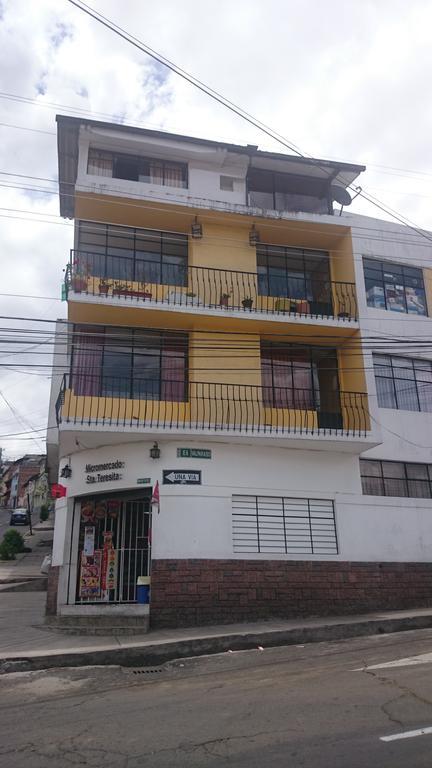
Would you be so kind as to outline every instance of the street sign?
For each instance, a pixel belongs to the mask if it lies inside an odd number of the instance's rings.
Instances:
[[[151,478],[138,478],[136,482],[138,483],[136,484],[150,484],[151,482]]]
[[[163,470],[163,484],[201,484],[201,470]]]
[[[189,458],[208,459],[212,459],[212,454],[211,450],[207,449],[183,448],[177,448],[177,457],[182,458]]]

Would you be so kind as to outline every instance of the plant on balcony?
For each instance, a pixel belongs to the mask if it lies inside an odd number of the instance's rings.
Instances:
[[[126,283],[116,282],[113,291],[113,295],[120,296],[127,296],[148,299],[152,299],[152,292],[147,290],[145,283],[139,283],[139,289],[133,289],[130,285]]]
[[[102,295],[107,295],[112,285],[109,281],[107,281],[102,278],[99,283],[99,293]]]
[[[248,309],[251,310],[253,306],[253,301],[252,297],[245,297],[241,302],[244,309]]]
[[[219,302],[220,306],[228,307],[228,301],[230,297],[231,294],[229,293],[221,293]]]
[[[73,263],[72,272],[72,278],[71,283],[73,292],[78,292],[87,291],[88,285],[88,279],[90,275],[90,271],[87,262],[81,262],[80,258],[75,258]]]

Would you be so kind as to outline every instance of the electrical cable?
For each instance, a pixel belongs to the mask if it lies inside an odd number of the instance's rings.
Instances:
[[[194,76],[179,67],[171,61],[129,33],[102,14],[83,2],[79,3],[74,0],[66,0],[71,4],[116,34],[129,43],[178,75],[211,98],[290,150],[295,154],[305,159],[309,156],[301,152],[296,145],[290,142],[268,126],[204,83]],[[385,205],[375,198],[349,184],[349,188],[380,209],[413,230],[432,243],[432,238],[408,219],[390,209],[386,209]],[[331,176],[331,172],[327,171],[324,161],[315,161],[315,163]]]

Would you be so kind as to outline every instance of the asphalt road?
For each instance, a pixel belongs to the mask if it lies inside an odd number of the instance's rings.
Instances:
[[[5,532],[9,529],[10,525],[9,525],[11,510],[2,507],[0,510],[0,540],[2,539]],[[28,525],[24,526],[16,526],[16,529],[23,534],[29,531],[29,526]]]
[[[168,664],[160,671],[137,671],[117,668],[87,668],[7,675],[0,677],[0,764],[13,768],[44,768],[74,765],[110,768],[206,768],[226,765],[235,768],[430,768],[432,761],[432,630],[277,649],[234,653]],[[398,666],[368,669],[369,666],[420,655],[430,655]],[[431,733],[400,739],[401,734],[429,727]],[[381,740],[394,735],[396,740]]]

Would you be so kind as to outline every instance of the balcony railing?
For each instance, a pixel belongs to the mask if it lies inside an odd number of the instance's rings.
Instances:
[[[357,320],[357,304],[355,283],[324,280],[312,275],[304,277],[292,277],[288,274],[282,278],[285,284],[282,290],[279,277],[251,272],[140,260],[135,263],[135,271],[140,273],[135,279],[106,276],[105,256],[84,251],[71,251],[71,263],[67,266],[65,279],[66,293],[70,290],[103,298],[116,297],[120,300],[156,303],[166,305],[225,311],[234,310],[250,315],[262,314],[267,315],[324,318],[335,318],[343,322]],[[109,256],[111,271],[118,275],[127,274],[133,263],[126,258]]]
[[[130,428],[201,431],[278,435],[301,434],[364,437],[370,428],[367,395],[359,392],[317,393],[309,390],[230,383],[152,381],[110,376],[94,378],[69,374],[64,376],[56,407],[58,424],[69,423],[76,425],[125,427]]]

